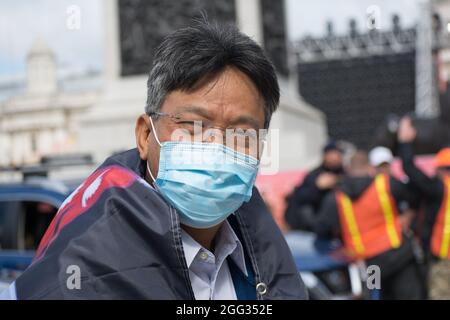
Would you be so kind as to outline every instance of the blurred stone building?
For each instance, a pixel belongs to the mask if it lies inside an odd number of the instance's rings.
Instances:
[[[0,166],[16,166],[37,163],[43,155],[71,153],[78,151],[79,120],[81,115],[89,109],[98,99],[98,91],[91,89],[82,89],[90,82],[95,81],[95,76],[78,79],[69,79],[63,83],[59,82],[57,78],[57,60],[53,52],[43,39],[37,39],[28,53],[26,64],[27,69],[25,86],[19,90],[21,93],[8,99],[0,104],[0,143],[1,147],[0,158]],[[82,83],[81,90],[78,83]]]

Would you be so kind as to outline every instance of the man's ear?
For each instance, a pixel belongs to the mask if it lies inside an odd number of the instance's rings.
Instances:
[[[149,135],[151,132],[149,120],[148,116],[145,114],[141,114],[138,118],[136,122],[135,132],[136,144],[140,157],[143,160],[147,160],[148,151],[149,145]]]

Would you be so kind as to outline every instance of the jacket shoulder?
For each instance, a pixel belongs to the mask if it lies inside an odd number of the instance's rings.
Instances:
[[[138,149],[134,148],[129,150],[115,154],[107,158],[98,168],[101,168],[112,165],[118,165],[126,168],[134,172],[138,175],[142,177],[145,175],[145,162],[140,159]]]

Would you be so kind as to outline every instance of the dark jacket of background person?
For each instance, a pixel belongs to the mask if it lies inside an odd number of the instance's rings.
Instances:
[[[17,299],[195,299],[191,285],[182,247],[180,222],[176,210],[165,202],[160,194],[143,181],[147,164],[140,159],[137,148],[108,158],[100,169],[110,168],[124,171],[116,176],[121,181],[128,179],[131,184],[124,187],[105,187],[100,183],[105,176],[97,172],[98,177],[90,177],[100,185],[89,184],[81,195],[73,195],[63,207],[69,208],[57,215],[55,219],[74,218],[55,232],[50,229],[52,236],[47,243],[44,238],[33,264],[15,281]],[[246,257],[246,264],[249,275],[255,275],[247,277],[236,268],[229,268],[239,299],[250,299],[249,292],[257,299],[307,299],[305,288],[283,236],[263,202],[255,187],[251,200],[240,207],[228,220],[242,243]],[[81,274],[80,289],[69,289],[66,284],[68,276],[65,269],[71,265],[79,266]],[[76,207],[82,207],[80,199],[94,198],[89,210],[78,216],[70,210]],[[262,283],[266,285],[267,291],[256,293],[256,286]],[[89,195],[85,197],[85,193],[90,187]]]
[[[425,174],[415,165],[414,160],[413,148],[411,143],[399,143],[398,148],[399,155],[403,164],[403,170],[409,178],[412,185],[417,188],[423,197],[425,214],[424,215],[423,233],[421,235],[423,241],[423,245],[426,251],[428,251],[432,232],[433,225],[442,203],[444,194],[444,185],[442,180],[438,176],[430,177]]]
[[[297,186],[290,195],[286,198],[287,204],[287,208],[285,212],[285,219],[290,228],[299,230],[312,231],[312,224],[317,213],[326,194],[335,187],[340,176],[343,172],[342,160],[343,152],[336,141],[331,140],[323,147],[323,155],[322,164],[317,168],[310,172],[304,179],[301,185]]]
[[[285,214],[285,220],[292,229],[299,229],[301,230],[312,231],[315,218],[321,206],[322,202],[325,197],[332,189],[319,189],[316,182],[320,174],[327,172],[335,174],[341,174],[343,170],[331,170],[323,165],[310,172],[304,179],[303,183],[295,188],[292,194],[287,199],[287,208]]]
[[[422,277],[422,273],[416,262],[414,239],[413,241],[408,234],[403,234],[403,240],[401,246],[396,249],[392,249],[372,258],[366,260],[367,265],[379,265],[381,272],[381,287],[383,299],[423,299],[426,295]],[[341,237],[341,228],[335,192],[330,192],[325,198],[322,206],[314,222],[314,232],[320,237],[330,238]],[[371,177],[351,177],[345,176],[339,184],[338,189],[347,195],[352,201],[358,199],[375,180]],[[405,210],[413,201],[413,197],[410,191],[404,184],[392,177],[389,179],[391,193],[397,205],[398,212]]]

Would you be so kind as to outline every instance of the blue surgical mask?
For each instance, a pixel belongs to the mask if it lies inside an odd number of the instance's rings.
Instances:
[[[259,161],[253,157],[243,154],[221,144],[198,142],[186,142],[170,141],[161,143],[156,134],[151,117],[149,117],[156,141],[160,144],[159,170],[156,179],[152,175],[147,161],[147,169],[154,182],[156,188],[165,199],[178,210],[181,223],[195,228],[209,228],[220,223],[233,213],[245,202],[250,200],[258,169]]]

